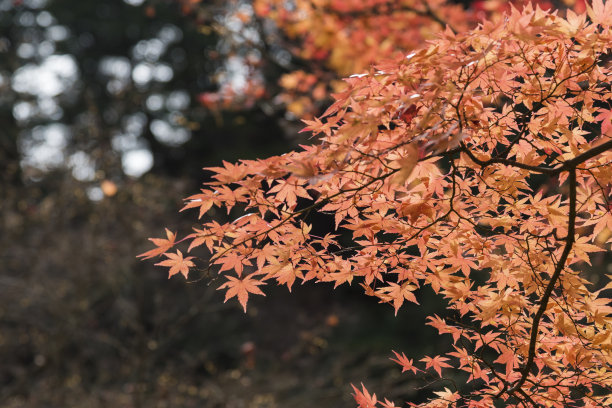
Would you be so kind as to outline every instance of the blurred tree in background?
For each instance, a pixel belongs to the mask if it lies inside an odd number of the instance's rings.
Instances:
[[[167,283],[164,273],[134,257],[146,248],[146,237],[159,235],[159,221],[188,231],[193,221],[176,213],[182,198],[197,189],[205,176],[200,168],[227,161],[280,154],[305,141],[299,119],[318,113],[327,105],[330,92],[340,91],[342,77],[368,69],[374,55],[364,51],[383,48],[388,56],[419,44],[443,28],[442,16],[459,27],[476,24],[482,14],[500,14],[507,1],[437,2],[431,14],[422,1],[416,11],[403,10],[414,22],[410,36],[398,35],[406,29],[400,22],[379,34],[376,14],[398,11],[376,7],[357,13],[343,13],[341,2],[332,2],[327,14],[311,5],[326,2],[145,0],[0,0],[0,257],[3,267],[0,277],[0,404],[4,407],[204,406],[208,407],[337,406],[340,400],[350,404],[346,384],[366,378],[386,396],[414,397],[418,387],[402,379],[387,357],[389,348],[435,350],[439,341],[434,330],[421,331],[425,317],[441,307],[430,301],[419,311],[405,311],[393,319],[386,308],[345,289],[332,298],[330,287],[294,288],[294,297],[280,289],[265,302],[254,302],[246,317],[236,304],[220,305],[221,296],[203,281],[187,285],[179,281]],[[372,38],[358,39],[352,27],[368,27]],[[342,358],[328,358],[343,349]]]

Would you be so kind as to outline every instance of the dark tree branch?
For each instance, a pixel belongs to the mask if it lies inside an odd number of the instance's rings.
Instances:
[[[567,169],[575,168],[579,165],[592,158],[612,148],[612,140],[610,140],[595,147],[594,147],[587,151],[582,153],[574,158],[564,162],[561,168],[557,168],[559,172]]]
[[[477,158],[472,151],[471,152],[463,142],[461,145],[461,151],[466,153],[471,160],[483,168],[483,169],[494,164],[501,164],[519,168],[542,174],[553,176],[565,171],[570,171],[575,170],[577,166],[598,155],[608,150],[612,149],[612,139],[578,155],[572,159],[566,161],[558,167],[550,168],[552,167],[534,166],[508,159],[495,157],[488,160],[482,160]]]
[[[556,169],[547,167],[535,166],[529,165],[516,161],[503,158],[492,158],[488,160],[482,160],[477,158],[472,151],[469,150],[466,145],[462,143],[461,146],[462,147],[461,151],[465,152],[472,161],[481,166],[482,169],[494,164],[502,164],[527,170],[538,173],[545,174],[553,175],[557,173]]]
[[[507,392],[511,394],[520,390],[522,386],[525,382],[532,367],[535,356],[539,325],[541,319],[547,308],[549,299],[562,272],[565,267],[571,250],[575,241],[576,201],[577,194],[576,189],[576,169],[573,167],[569,169],[569,205],[568,228],[567,236],[565,240],[565,246],[563,251],[550,280],[540,301],[540,305],[533,319],[530,338],[527,360],[521,372],[521,377]],[[591,155],[584,154],[576,157],[585,156],[584,161],[598,153],[594,153]],[[576,159],[576,163],[581,163],[582,161]],[[588,153],[596,149],[591,149]]]

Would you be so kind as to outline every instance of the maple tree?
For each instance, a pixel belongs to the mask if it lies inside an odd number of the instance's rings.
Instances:
[[[583,14],[568,10],[565,16],[528,5],[520,11],[513,7],[502,19],[484,22],[468,32],[446,29],[424,47],[368,68],[367,72],[345,79],[346,85],[322,117],[305,121],[314,143],[284,155],[209,168],[213,176],[200,192],[187,198],[184,209],[197,209],[204,222],[178,242],[170,231],[143,258],[166,254],[160,265],[170,267],[170,275],[194,269],[192,258],[168,251],[181,242],[189,242],[188,252],[202,250],[211,254],[205,274],[218,273],[228,300],[236,296],[246,311],[249,294],[263,295],[262,287],[272,282],[291,288],[295,282],[330,282],[336,286],[357,281],[367,294],[393,306],[396,314],[407,302],[418,304],[417,289],[429,287],[447,301],[447,314],[429,316],[429,324],[441,334],[449,334],[454,351],[415,360],[395,351],[393,359],[410,375],[431,374],[450,383],[420,407],[559,407],[602,407],[612,405],[612,305],[608,294],[612,283],[595,289],[582,273],[595,256],[609,253],[612,233],[612,2],[594,1]],[[359,407],[393,407],[393,401],[380,400],[363,386],[353,390]],[[329,214],[334,220],[335,232],[315,233],[310,218],[313,213]],[[209,216],[214,207],[224,209],[234,220],[222,224]],[[459,388],[452,379],[456,372],[467,373],[467,384]]]

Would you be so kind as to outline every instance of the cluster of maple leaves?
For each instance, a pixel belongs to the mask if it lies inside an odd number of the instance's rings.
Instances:
[[[209,168],[213,178],[199,193],[187,198],[185,209],[198,209],[202,224],[179,242],[189,242],[187,252],[202,250],[210,255],[206,271],[220,275],[227,300],[236,297],[245,309],[250,295],[263,295],[262,286],[274,282],[291,288],[295,282],[359,283],[367,294],[392,305],[396,313],[406,302],[419,303],[414,291],[427,285],[447,301],[448,315],[429,317],[429,324],[452,339],[454,352],[422,358],[419,363],[396,351],[394,361],[414,375],[430,370],[443,380],[455,370],[469,374],[466,387],[439,391],[420,407],[493,407],[500,400],[508,407],[612,407],[612,329],[611,282],[596,291],[581,273],[594,253],[611,251],[612,219],[612,2],[594,1],[583,14],[568,10],[565,16],[528,5],[520,11],[514,8],[495,22],[485,21],[470,31],[446,29],[424,47],[380,63],[346,79],[346,85],[321,117],[304,121],[314,136],[313,144],[284,155]],[[170,276],[194,270],[197,259],[174,249],[177,235],[167,230],[167,239],[152,239],[156,247],[140,256],[147,258],[164,255],[159,265],[170,267]],[[335,233],[315,234],[307,220],[313,212],[333,215]],[[394,407],[394,403],[362,389],[353,388],[359,407]],[[330,2],[334,8],[348,7],[347,13],[387,2]],[[214,206],[239,217],[221,224],[208,215]]]

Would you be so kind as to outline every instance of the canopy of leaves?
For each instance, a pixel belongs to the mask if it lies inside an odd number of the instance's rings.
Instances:
[[[407,302],[418,303],[414,291],[427,285],[448,301],[448,315],[430,317],[430,324],[442,334],[451,334],[455,352],[425,357],[416,369],[435,372],[441,378],[450,369],[468,373],[468,386],[438,392],[422,407],[491,407],[500,399],[506,406],[599,407],[612,405],[609,391],[612,384],[612,308],[604,290],[592,290],[580,271],[597,252],[610,251],[612,169],[611,98],[612,3],[596,0],[584,15],[568,11],[566,18],[528,5],[522,12],[514,9],[496,23],[484,22],[472,31],[456,33],[448,28],[426,47],[373,67],[367,73],[346,79],[347,86],[321,118],[305,122],[316,138],[312,146],[263,160],[248,160],[213,168],[213,181],[187,200],[186,208],[199,208],[203,218],[213,206],[244,215],[224,224],[207,219],[184,240],[191,241],[190,249],[205,247],[226,283],[219,289],[228,289],[226,300],[236,295],[244,306],[250,294],[259,294],[264,284],[275,281],[290,288],[297,281],[333,282],[334,286],[357,281],[367,294],[392,305],[396,312]],[[337,233],[320,235],[312,231],[308,218],[315,212],[332,215]],[[393,406],[388,402],[355,388],[355,396],[360,406]],[[396,354],[403,369],[413,371],[412,362]]]

